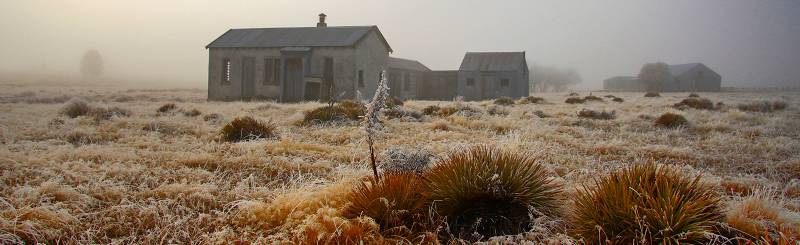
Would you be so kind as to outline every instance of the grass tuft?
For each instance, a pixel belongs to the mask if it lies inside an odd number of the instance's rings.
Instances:
[[[624,102],[624,99],[618,97],[614,97],[612,100],[613,102],[617,102],[620,103]]]
[[[303,125],[310,125],[333,122],[350,120],[353,121],[358,120],[365,115],[364,104],[355,101],[345,100],[346,101],[341,101],[332,106],[323,106],[306,112],[301,123]]]
[[[708,99],[702,98],[686,98],[688,99],[684,99],[680,102],[673,105],[673,107],[677,108],[678,109],[691,108],[701,110],[715,110],[714,103]]]
[[[607,112],[605,110],[601,111],[597,111],[586,109],[582,109],[582,110],[578,112],[578,117],[583,118],[595,119],[600,120],[610,120],[616,118],[616,113],[615,111]]]
[[[76,118],[80,116],[86,115],[91,109],[87,102],[83,100],[73,98],[64,104],[60,111],[60,113],[68,117],[72,118]]]
[[[783,110],[787,108],[787,103],[783,101],[779,101],[765,101],[755,102],[744,104],[740,104],[736,107],[741,111],[756,112],[770,112],[779,111]]]
[[[656,97],[661,97],[659,93],[655,92],[648,92],[646,93],[645,93],[644,97],[649,97],[647,98]]]
[[[507,97],[503,96],[505,97],[500,97],[494,100],[494,104],[498,105],[507,106],[513,105],[515,103],[513,99],[509,97]]]
[[[482,146],[455,152],[448,157],[437,162],[426,175],[427,183],[427,197],[438,214],[446,218],[451,233],[461,237],[473,237],[474,232],[483,236],[491,236],[520,233],[529,229],[531,220],[535,216],[555,214],[558,206],[558,196],[562,187],[548,179],[546,169],[534,159],[524,155]]]
[[[390,231],[403,227],[408,230],[419,230],[424,227],[423,222],[427,210],[425,200],[422,194],[423,190],[423,181],[417,173],[409,172],[385,172],[377,183],[372,177],[358,184],[347,196],[347,201],[351,204],[343,210],[343,216],[347,218],[356,218],[362,216],[371,217],[380,227],[382,231]]]
[[[256,139],[267,138],[273,138],[277,137],[277,128],[271,121],[265,122],[260,121],[248,116],[237,118],[225,125],[220,131],[221,139],[228,142],[237,142]]]
[[[582,104],[586,101],[584,99],[577,97],[570,97],[565,100],[565,103],[572,104]]]
[[[596,180],[596,187],[589,188],[585,186],[575,194],[575,212],[571,220],[574,234],[584,239],[587,244],[632,244],[636,243],[655,244],[678,244],[682,243],[703,244],[708,242],[706,235],[722,217],[719,204],[720,198],[713,188],[700,183],[700,177],[690,178],[668,167],[650,163],[631,166]]]
[[[601,102],[604,100],[601,98],[593,95],[589,95],[589,96],[584,97],[584,101],[596,101]]]
[[[175,103],[166,103],[158,108],[157,111],[157,112],[162,113],[167,113],[173,111],[177,109],[177,107]]]
[[[684,117],[682,115],[671,113],[665,113],[660,116],[656,118],[654,123],[656,126],[668,128],[676,128],[686,126],[688,125],[688,120]]]
[[[545,102],[544,98],[539,97],[527,96],[529,97],[525,97],[517,101],[518,104],[538,104],[543,103]]]

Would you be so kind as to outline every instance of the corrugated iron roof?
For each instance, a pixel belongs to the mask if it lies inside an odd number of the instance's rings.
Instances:
[[[414,60],[398,58],[393,57],[389,57],[387,63],[388,67],[390,68],[407,70],[418,71],[430,71],[430,69],[418,61]]]
[[[520,69],[526,69],[525,52],[469,52],[466,53],[459,69],[462,71],[514,71]]]
[[[689,71],[699,65],[701,65],[701,63],[686,63],[688,64],[669,65],[669,68],[671,75],[675,76],[679,76]]]
[[[374,30],[390,52],[392,52],[391,48],[376,26],[343,26],[339,27],[305,27],[283,28],[263,28],[231,29],[206,46],[206,48],[264,48],[287,47],[348,47],[353,46],[366,37],[369,32]]]

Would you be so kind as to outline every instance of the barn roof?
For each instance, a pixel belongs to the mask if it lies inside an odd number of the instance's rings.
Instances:
[[[683,74],[700,65],[703,65],[700,63],[688,63],[686,64],[670,65],[669,68],[671,75],[676,76],[682,75]]]
[[[464,71],[514,71],[521,68],[526,69],[527,64],[525,60],[525,52],[467,52],[463,59],[459,70]]]
[[[377,27],[378,26],[341,26],[339,27],[304,27],[282,28],[261,28],[231,29],[206,46],[206,48],[265,48],[288,47],[351,47],[355,45],[367,36],[371,31],[375,31],[388,50],[392,52],[391,48]]]
[[[418,61],[414,60],[398,58],[393,57],[389,57],[387,63],[388,67],[391,68],[406,70],[417,71],[431,71],[430,69]]]

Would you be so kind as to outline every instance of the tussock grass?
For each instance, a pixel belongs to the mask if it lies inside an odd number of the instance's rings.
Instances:
[[[702,98],[686,98],[688,99],[684,99],[680,102],[673,105],[674,108],[680,109],[691,108],[701,110],[715,110],[714,103],[708,99]]]
[[[197,109],[193,109],[189,110],[183,111],[183,115],[189,117],[196,117],[202,115],[202,112]]]
[[[570,97],[565,100],[565,103],[572,104],[582,104],[586,101],[584,99],[577,97]]]
[[[334,122],[339,122],[348,120],[353,121],[358,120],[365,115],[364,105],[359,102],[344,100],[346,101],[341,101],[332,106],[323,106],[306,112],[301,123],[303,125],[310,125]]]
[[[388,97],[385,104],[387,108],[392,108],[401,107],[404,105],[404,101],[398,98],[394,97]]]
[[[545,102],[545,99],[540,97],[529,96],[527,97],[522,98],[516,102],[518,103],[516,104],[540,104]]]
[[[515,103],[513,99],[509,97],[501,97],[496,99],[495,99],[493,103],[496,105],[507,106],[513,105]]]
[[[661,95],[659,93],[655,92],[648,92],[644,94],[644,97],[648,98],[661,97]]]
[[[381,161],[379,165],[384,172],[404,172],[417,173],[421,174],[427,170],[433,157],[434,157],[432,153],[426,150],[417,150],[394,148],[389,148],[382,153]]]
[[[620,103],[624,102],[624,99],[618,97],[614,97],[612,100],[613,102],[617,102]]]
[[[157,112],[162,113],[166,113],[171,112],[177,109],[177,107],[175,103],[168,103],[164,104],[157,109]]]
[[[650,163],[628,167],[596,180],[596,187],[583,186],[575,197],[575,213],[571,219],[573,233],[582,238],[589,244],[604,244],[608,242],[616,244],[647,243],[677,244],[682,243],[705,243],[709,241],[706,233],[712,232],[715,224],[722,219],[722,212],[720,208],[720,198],[713,188],[700,182],[700,177],[691,178],[669,167]]]
[[[558,213],[558,196],[561,187],[548,178],[546,169],[533,159],[527,156],[488,147],[475,147],[453,153],[446,158],[437,162],[425,176],[427,180],[427,198],[432,202],[437,213],[445,217],[451,233],[463,238],[474,238],[473,233],[488,236],[508,234],[516,234],[528,229],[532,218],[537,214],[548,215]]]
[[[578,117],[583,118],[602,120],[610,120],[616,118],[616,113],[615,111],[607,112],[605,110],[601,111],[596,111],[587,109],[583,109],[577,113]]]
[[[506,109],[501,106],[491,106],[487,109],[487,113],[490,115],[497,116],[508,116],[510,112]]]
[[[800,215],[791,212],[785,208],[782,200],[776,193],[766,190],[757,190],[751,194],[733,203],[729,208],[726,219],[727,224],[738,230],[747,234],[755,240],[762,241],[773,244],[791,240],[800,241]]]
[[[668,112],[663,114],[654,120],[654,125],[661,127],[670,128],[675,128],[688,126],[688,120],[684,117],[682,115],[671,113]]]
[[[694,93],[691,93],[687,96],[690,98],[699,98],[700,96],[698,94]]]
[[[71,118],[75,118],[86,115],[91,109],[87,102],[81,99],[77,99],[73,98],[65,103],[61,109],[60,113],[67,116]]]
[[[391,119],[401,119],[405,118],[415,120],[421,120],[423,115],[423,114],[417,111],[401,108],[403,107],[391,107],[388,109],[386,109],[382,111],[385,116]]]
[[[220,134],[221,140],[229,142],[238,142],[248,140],[267,138],[274,138],[278,137],[277,128],[275,124],[271,121],[266,122],[260,121],[248,116],[236,118],[220,129]]]
[[[594,101],[601,102],[604,100],[601,98],[593,95],[589,95],[584,97],[584,101]]]
[[[786,102],[777,100],[775,101],[767,101],[753,102],[744,104],[740,104],[736,107],[741,111],[756,112],[771,112],[784,110],[788,106]]]
[[[356,218],[360,216],[371,217],[380,227],[382,231],[387,232],[394,230],[420,230],[427,227],[425,223],[427,207],[423,194],[424,183],[418,174],[413,172],[400,172],[395,171],[382,174],[380,181],[376,183],[372,177],[361,182],[348,194],[347,199],[351,204],[344,209],[344,218]]]

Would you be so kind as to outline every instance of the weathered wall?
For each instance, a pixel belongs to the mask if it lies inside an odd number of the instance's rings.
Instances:
[[[505,96],[513,98],[519,98],[529,95],[529,87],[528,74],[523,71],[496,71],[492,72],[480,71],[458,71],[457,94],[467,100],[479,100],[492,99]],[[467,80],[472,77],[475,81],[474,86],[467,86]],[[509,79],[509,86],[501,86],[502,79]]]
[[[419,87],[419,94],[417,99],[422,100],[452,100],[457,96],[456,94],[458,78],[458,71],[429,71],[423,73],[423,80]]]
[[[381,71],[385,68],[389,54],[389,50],[380,39],[378,35],[375,31],[371,31],[355,47],[355,68],[353,74],[357,75],[358,70],[364,70],[364,81],[365,87],[358,87],[357,81],[353,83],[354,87],[353,89],[359,91],[362,97],[361,99],[371,99],[373,96],[377,86]],[[348,94],[348,98],[352,98],[353,94]]]
[[[388,77],[391,88],[390,93],[393,96],[404,100],[409,99],[417,99],[419,95],[420,86],[423,81],[423,76],[424,72],[420,71],[402,69],[392,68],[388,68],[387,71],[389,75]],[[397,86],[391,86],[392,83],[397,83]]]
[[[665,87],[665,91],[672,92],[692,91],[705,92],[709,92],[720,91],[721,87],[721,78],[717,73],[702,65],[700,65],[685,73],[674,78],[674,82],[668,86]]]

